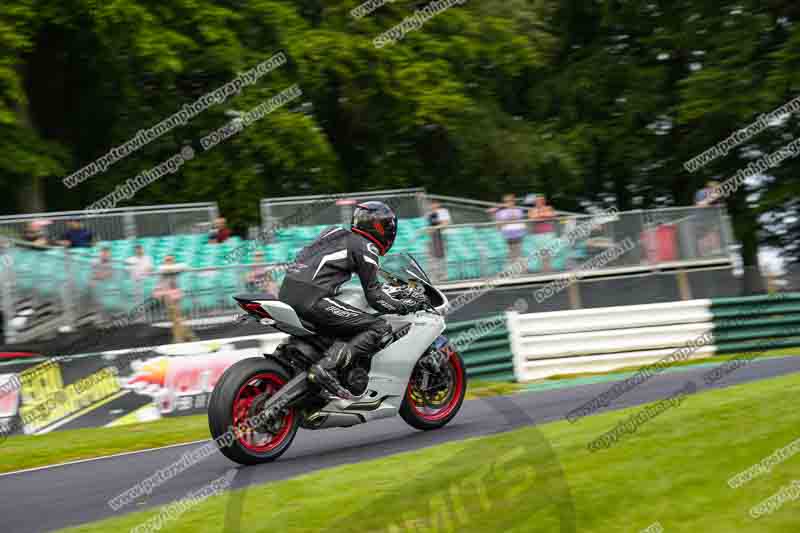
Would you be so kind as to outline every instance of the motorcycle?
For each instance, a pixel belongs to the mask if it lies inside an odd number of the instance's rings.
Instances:
[[[301,319],[289,305],[265,294],[240,295],[233,297],[252,319],[290,335],[271,354],[239,361],[228,368],[219,379],[208,403],[209,430],[216,441],[230,443],[219,447],[221,453],[233,461],[247,466],[274,461],[288,450],[299,428],[310,430],[352,426],[398,415],[411,427],[421,430],[431,430],[443,427],[457,415],[464,399],[467,382],[465,366],[461,357],[442,333],[445,328],[444,310],[447,304],[447,297],[436,288],[417,261],[407,253],[387,256],[379,273],[381,280],[396,291],[413,291],[426,302],[426,309],[409,315],[381,315],[392,326],[393,338],[389,344],[371,357],[359,358],[338,371],[340,382],[357,397],[353,401],[334,397],[307,379],[309,368],[323,357],[326,350],[336,339],[317,333],[312,325]],[[379,313],[370,307],[360,286],[344,285],[336,296],[344,302],[374,314]]]

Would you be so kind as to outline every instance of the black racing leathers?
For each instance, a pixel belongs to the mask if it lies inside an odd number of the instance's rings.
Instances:
[[[333,227],[323,231],[314,242],[300,251],[295,261],[288,269],[280,291],[279,299],[290,305],[299,313],[306,313],[322,298],[332,298],[342,284],[350,280],[353,273],[358,274],[367,299],[372,307],[382,312],[396,314],[406,314],[414,303],[393,298],[383,290],[377,276],[380,257],[376,246],[364,237],[339,227]]]
[[[343,388],[335,376],[336,369],[346,366],[351,361],[359,357],[372,355],[391,341],[391,328],[386,321],[347,304],[334,297],[341,285],[349,280],[354,272],[358,275],[367,299],[373,308],[387,313],[404,314],[414,309],[414,302],[399,300],[384,292],[378,280],[379,255],[376,246],[364,237],[338,227],[326,229],[312,244],[300,250],[295,262],[288,269],[280,290],[279,299],[293,307],[300,317],[315,325],[321,333],[339,338],[350,338],[348,343],[337,342],[326,352],[326,356],[309,370],[309,379],[318,383],[336,396],[347,399],[354,399],[348,390]]]

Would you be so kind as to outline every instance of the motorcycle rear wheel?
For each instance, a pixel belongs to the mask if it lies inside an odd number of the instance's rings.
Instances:
[[[222,454],[232,461],[245,465],[261,464],[273,461],[286,452],[295,437],[301,421],[301,414],[292,408],[288,409],[282,419],[273,423],[269,428],[262,427],[239,429],[251,416],[253,403],[258,402],[262,405],[270,397],[279,391],[290,379],[284,368],[272,361],[262,358],[248,358],[235,363],[222,374],[211,395],[208,408],[209,428]]]

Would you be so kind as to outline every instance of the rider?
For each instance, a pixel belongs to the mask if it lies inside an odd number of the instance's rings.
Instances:
[[[311,244],[300,251],[295,261],[288,269],[280,290],[279,299],[293,307],[301,318],[316,325],[322,332],[341,338],[350,338],[349,342],[337,341],[326,352],[324,357],[310,369],[308,378],[336,396],[348,400],[357,399],[336,379],[336,369],[345,367],[352,359],[373,355],[392,341],[392,329],[385,320],[334,298],[340,286],[351,278],[352,273],[357,273],[370,306],[384,313],[407,314],[423,309],[423,302],[405,293],[401,294],[378,281],[379,256],[385,255],[392,246],[397,232],[397,218],[393,210],[383,202],[371,201],[357,204],[352,217],[350,232],[340,227],[328,228]]]

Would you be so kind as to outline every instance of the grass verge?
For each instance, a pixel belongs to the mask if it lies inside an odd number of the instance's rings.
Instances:
[[[210,438],[206,415],[194,415],[167,418],[151,422],[140,423],[110,428],[97,428],[57,431],[37,436],[12,436],[0,445],[0,453],[3,459],[0,463],[0,473],[71,461],[134,451]]]
[[[642,410],[642,406],[585,418],[574,424],[564,421],[487,437],[452,443],[363,463],[343,466],[284,481],[250,488],[243,502],[241,523],[249,532],[375,532],[398,533],[402,531],[517,532],[560,531],[558,506],[566,504],[546,481],[555,470],[546,464],[546,446],[536,446],[535,432],[542,430],[557,455],[570,490],[577,532],[641,531],[657,522],[668,532],[756,533],[796,531],[800,501],[789,501],[773,513],[757,520],[748,516],[749,509],[800,477],[800,457],[790,458],[743,486],[732,490],[726,480],[798,439],[799,413],[792,401],[800,392],[800,375],[796,374],[690,396],[623,437],[610,448],[590,453],[586,444]],[[228,498],[237,497],[235,493],[212,498],[162,526],[164,532],[187,533],[221,531]],[[158,508],[68,530],[72,533],[95,533],[127,530],[158,514]]]

